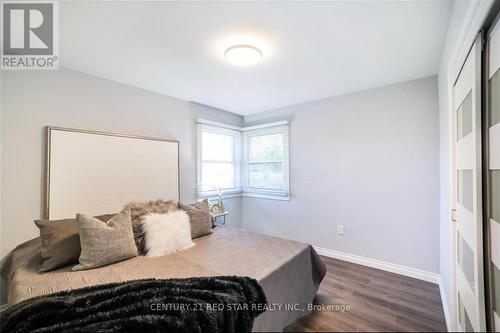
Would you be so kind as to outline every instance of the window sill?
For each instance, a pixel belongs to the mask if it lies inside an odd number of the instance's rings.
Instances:
[[[248,193],[242,193],[241,195],[242,197],[257,198],[271,200],[286,201],[290,201],[290,197],[289,195],[285,196],[277,195],[266,194],[250,192],[246,192]]]
[[[286,201],[290,201],[290,196],[285,196],[265,194],[260,193],[248,192],[241,192],[239,193],[232,193],[224,194],[222,195],[222,199],[230,199],[240,197],[256,198],[263,199],[271,200]],[[209,195],[205,196],[198,196],[198,201],[203,201],[201,200],[208,199],[209,201],[213,201],[218,199],[218,195]]]
[[[210,201],[214,201],[214,200],[218,199],[218,195],[214,194],[209,194],[211,195],[199,195],[197,200],[200,201],[207,199]],[[239,197],[243,196],[241,192],[237,192],[235,193],[230,193],[224,194],[222,195],[222,199],[230,199]]]

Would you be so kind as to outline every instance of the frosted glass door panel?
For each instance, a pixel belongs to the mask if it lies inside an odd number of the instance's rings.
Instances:
[[[458,184],[457,188],[458,202],[468,210],[473,213],[473,171],[469,169],[465,169],[463,170],[458,170]]]
[[[463,238],[462,238],[460,233],[458,233],[458,252],[459,254],[458,261],[466,279],[471,289],[471,293],[474,293],[474,287],[475,283],[474,270],[475,263],[474,262],[474,252]]]
[[[457,111],[457,141],[472,133],[472,99],[470,91]]]
[[[496,72],[490,80],[490,90],[489,94],[490,98],[490,112],[489,116],[490,122],[490,127],[500,122],[500,70],[497,70]]]

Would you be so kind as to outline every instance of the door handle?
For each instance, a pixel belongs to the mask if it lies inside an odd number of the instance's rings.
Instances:
[[[456,222],[457,221],[456,218],[456,209],[452,209],[451,212],[451,220],[452,222]]]

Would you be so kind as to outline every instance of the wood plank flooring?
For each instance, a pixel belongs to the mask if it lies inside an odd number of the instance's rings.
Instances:
[[[350,311],[315,311],[306,316],[301,318],[287,328],[288,332],[299,331],[446,331],[446,327],[438,285],[388,272],[326,257],[321,257],[327,266],[327,273],[320,287],[314,304],[323,305],[332,304],[350,306]]]

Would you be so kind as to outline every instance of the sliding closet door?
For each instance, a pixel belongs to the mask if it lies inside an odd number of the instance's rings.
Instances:
[[[481,138],[481,37],[478,36],[468,55],[456,82],[453,88],[455,117],[455,151],[456,211],[455,234],[456,238],[455,271],[456,286],[458,330],[467,331],[485,331],[483,255],[482,220]]]
[[[486,124],[488,152],[488,165],[486,178],[488,217],[484,223],[488,223],[488,247],[489,251],[487,264],[489,264],[490,290],[489,300],[491,305],[490,311],[491,315],[490,325],[494,331],[500,331],[500,24],[497,19],[496,23],[487,35],[487,88],[486,98],[487,102]]]

